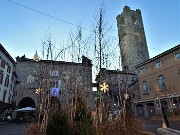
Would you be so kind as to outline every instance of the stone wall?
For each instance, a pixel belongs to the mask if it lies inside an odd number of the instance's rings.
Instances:
[[[23,58],[19,58],[18,60],[17,58],[16,72],[20,83],[17,84],[15,89],[16,95],[13,99],[15,101],[17,106],[22,99],[26,97],[29,97],[34,100],[34,101],[37,107],[38,101],[38,94],[36,93],[36,89],[40,87],[41,87],[41,83],[43,82],[43,78],[49,79],[49,85],[52,85],[52,89],[54,87],[59,88],[60,92],[59,96],[57,97],[60,103],[62,108],[66,108],[68,103],[73,101],[67,100],[75,95],[75,90],[77,90],[77,94],[81,99],[86,100],[87,104],[91,107],[93,106],[91,101],[92,99],[92,66],[90,62],[90,61],[85,60],[81,63],[68,62],[56,61],[52,61],[42,60],[38,62],[36,62],[31,59]]]

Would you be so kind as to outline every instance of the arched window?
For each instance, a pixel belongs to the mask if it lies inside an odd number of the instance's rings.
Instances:
[[[144,94],[148,94],[149,92],[148,85],[146,81],[143,81],[143,84]]]
[[[5,61],[3,60],[1,60],[1,66],[4,70],[5,66]]]
[[[163,91],[166,89],[165,81],[165,77],[162,75],[160,75],[159,78],[159,82],[160,90]]]
[[[135,15],[131,15],[132,23],[136,25],[137,25],[138,22],[136,16]]]
[[[121,17],[120,19],[120,23],[121,25],[125,25],[124,17]]]
[[[9,85],[9,77],[7,76],[5,80],[5,86],[8,87]]]
[[[175,59],[178,60],[180,60],[180,53],[176,53],[175,55]]]
[[[3,102],[5,102],[7,91],[8,90],[4,90],[3,97]]]
[[[1,73],[0,71],[0,84],[4,83],[3,82],[3,76],[4,76],[3,72]]]

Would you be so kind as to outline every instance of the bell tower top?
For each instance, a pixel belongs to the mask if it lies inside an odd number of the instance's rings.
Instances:
[[[125,6],[123,9],[123,12],[130,12],[130,7],[129,6]]]
[[[121,56],[121,60],[122,66],[128,66],[130,71],[135,72],[135,66],[149,59],[149,54],[146,39],[141,12],[139,9],[133,10],[131,10],[129,6],[125,6],[123,9],[123,12],[119,15],[117,17],[117,22],[119,41],[120,50]]]

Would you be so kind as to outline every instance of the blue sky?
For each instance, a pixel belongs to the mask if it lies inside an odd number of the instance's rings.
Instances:
[[[180,0],[1,0],[0,9],[0,43],[3,45],[13,58],[17,56],[21,56],[25,54],[27,58],[32,58],[36,51],[41,51],[41,43],[44,37],[48,30],[51,32],[54,41],[57,46],[63,43],[66,43],[68,39],[70,33],[77,30],[77,27],[70,24],[74,24],[76,25],[81,24],[82,28],[86,28],[82,30],[84,36],[87,37],[90,35],[97,11],[102,3],[105,11],[105,18],[107,21],[109,26],[112,26],[112,31],[111,35],[118,39],[116,17],[123,11],[123,7],[126,5],[130,6],[131,10],[140,9],[142,13],[142,17],[144,25],[149,52],[151,58],[175,46],[180,43]],[[55,17],[53,18],[43,14],[42,13]],[[35,12],[39,11],[43,13]],[[114,46],[118,46],[115,43]],[[62,22],[64,21],[69,23]]]

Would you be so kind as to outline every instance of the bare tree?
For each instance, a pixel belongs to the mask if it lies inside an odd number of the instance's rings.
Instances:
[[[97,104],[96,113],[97,111],[96,126],[97,124],[97,123],[101,123],[105,120],[103,120],[109,113],[108,106],[105,106],[105,102],[107,102],[109,104],[108,102],[110,102],[109,95],[109,90],[107,93],[103,91],[100,90],[100,86],[103,85],[108,87],[107,81],[108,83],[108,77],[106,78],[104,78],[104,73],[102,72],[102,68],[108,68],[113,59],[115,51],[115,49],[114,48],[112,52],[113,45],[112,45],[113,43],[111,39],[112,38],[110,35],[111,29],[112,31],[111,27],[107,28],[107,23],[105,20],[105,11],[101,5],[100,9],[98,10],[98,14],[96,20],[96,24],[93,31],[94,31],[95,36],[94,39],[95,40],[94,45],[94,59],[98,59],[93,63],[95,66],[95,72],[98,86],[97,90],[97,94],[99,97],[99,99],[97,99]],[[107,98],[108,96],[107,101],[105,101],[101,95],[103,95],[104,93]],[[116,59],[114,63],[116,65],[118,65],[118,63]]]

